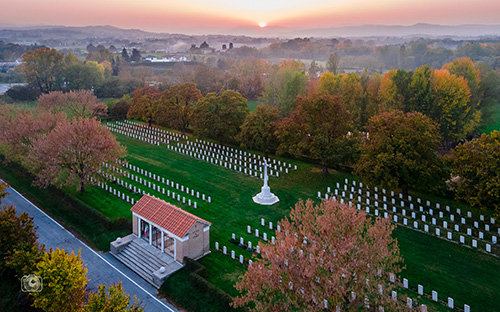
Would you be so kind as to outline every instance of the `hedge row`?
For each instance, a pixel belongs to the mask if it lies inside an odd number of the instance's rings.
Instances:
[[[236,311],[246,311],[243,309],[238,309],[230,308],[230,305],[233,301],[231,296],[225,292],[219,289],[211,283],[206,280],[207,274],[205,266],[192,259],[185,257],[184,259],[185,267],[190,273],[190,283],[194,289],[203,293],[209,297],[217,304],[222,307],[227,307],[228,311],[230,309]]]

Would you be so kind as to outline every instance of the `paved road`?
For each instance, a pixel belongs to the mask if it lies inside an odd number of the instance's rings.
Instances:
[[[124,291],[132,296],[135,294],[139,300],[142,300],[146,307],[144,311],[151,312],[163,311],[174,312],[179,312],[163,299],[156,298],[157,291],[156,289],[118,261],[114,257],[108,253],[100,253],[96,252],[77,238],[58,223],[21,195],[15,190],[9,187],[6,191],[10,193],[2,201],[2,205],[11,205],[16,206],[18,213],[26,212],[34,218],[34,224],[38,227],[37,232],[39,236],[38,240],[40,244],[45,244],[47,248],[61,248],[67,251],[74,250],[76,254],[81,248],[81,255],[88,270],[87,276],[90,280],[88,286],[89,290],[97,290],[97,286],[101,284],[110,284],[122,281]]]

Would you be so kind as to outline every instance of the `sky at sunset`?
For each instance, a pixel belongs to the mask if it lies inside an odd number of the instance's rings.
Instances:
[[[1,25],[64,25],[68,26],[111,25],[123,28],[136,28],[150,31],[200,34],[245,26],[256,26],[261,25],[297,28],[316,28],[373,24],[384,25],[410,25],[418,23],[427,23],[449,25],[472,24],[500,24],[500,0],[318,0],[142,0],[72,0],[3,0],[1,5],[3,13],[0,21]]]

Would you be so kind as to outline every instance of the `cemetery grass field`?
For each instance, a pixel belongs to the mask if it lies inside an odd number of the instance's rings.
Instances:
[[[273,232],[260,225],[260,218],[276,223],[285,216],[298,199],[315,198],[318,191],[325,192],[327,186],[333,187],[337,182],[343,183],[344,179],[357,179],[352,175],[331,170],[328,176],[321,175],[319,166],[295,161],[291,164],[298,164],[298,171],[292,171],[277,178],[271,177],[269,182],[273,193],[280,197],[280,202],[270,207],[257,205],[252,201],[252,197],[261,190],[262,181],[167,149],[164,145],[158,147],[117,134],[117,139],[128,148],[127,162],[204,193],[212,197],[212,203],[198,201],[198,210],[171,199],[166,200],[211,222],[211,254],[199,260],[207,269],[207,280],[234,297],[237,293],[233,286],[239,277],[245,270],[243,265],[215,250],[214,245],[216,241],[246,258],[253,257],[250,253],[229,242],[232,233],[256,245],[258,238],[246,232],[247,225],[265,232],[271,237]],[[436,289],[440,300],[446,300],[448,296],[455,299],[455,305],[461,307],[466,303],[470,305],[473,311],[498,311],[497,295],[500,290],[500,273],[497,269],[500,264],[500,259],[427,234],[400,226],[393,232],[400,246],[405,268],[401,275],[409,280],[410,288],[416,289],[417,284],[423,285],[426,293]],[[87,191],[80,195],[73,186],[64,188],[64,192],[52,187],[41,189],[32,185],[33,177],[22,166],[13,163],[0,166],[0,174],[7,182],[96,249],[109,251],[109,242],[119,236],[123,237],[131,232],[131,225],[122,221],[131,219],[130,209],[131,205],[97,186],[88,186]],[[170,297],[194,311],[208,311],[221,310],[208,298],[200,298],[195,293],[182,291],[190,288],[189,279],[185,278],[186,272],[181,271],[167,280]],[[488,212],[472,209],[463,203],[430,195],[413,193],[413,195],[466,211],[471,210],[476,214],[482,213],[488,216]],[[410,292],[410,296],[429,306],[429,311],[448,311],[443,306],[437,305],[428,298],[421,298],[414,292]],[[106,226],[96,226],[96,218]],[[407,292],[402,289],[398,293],[402,294]],[[108,220],[101,220],[103,214]],[[101,213],[95,214],[94,209]],[[159,197],[166,199],[166,195]]]
[[[212,223],[210,238],[211,254],[198,261],[207,267],[209,281],[232,296],[238,294],[233,286],[239,276],[244,273],[244,267],[236,261],[215,250],[214,245],[216,241],[222,246],[228,246],[228,251],[235,250],[237,257],[241,254],[246,258],[251,258],[250,253],[229,242],[232,233],[256,245],[258,238],[246,232],[247,225],[267,233],[270,239],[273,231],[260,225],[260,218],[276,223],[287,214],[298,199],[314,198],[318,191],[324,192],[327,186],[334,186],[336,182],[343,182],[346,177],[350,180],[356,177],[346,173],[331,171],[328,176],[322,175],[318,166],[296,161],[291,164],[298,164],[298,170],[269,180],[271,190],[280,198],[280,202],[270,207],[257,205],[252,200],[252,196],[259,192],[263,181],[246,175],[168,150],[165,146],[155,146],[131,139],[117,134],[117,139],[128,148],[127,162],[204,193],[212,197],[212,203],[200,202],[197,209],[190,207],[170,198],[168,201]],[[496,295],[500,290],[500,271],[496,270],[500,265],[500,259],[433,236],[400,226],[393,232],[400,246],[405,268],[401,275],[409,280],[410,287],[416,288],[418,283],[423,285],[426,293],[436,290],[441,300],[451,297],[455,299],[455,305],[463,307],[464,303],[469,304],[474,311],[498,311]],[[131,218],[130,205],[96,186],[91,186],[83,196],[70,187],[65,190],[111,219],[122,217]],[[196,300],[196,295],[182,292],[189,280],[178,278],[174,276],[166,283],[174,283],[167,288],[180,293],[170,295],[174,297],[192,296],[191,300]],[[438,201],[443,205],[479,212],[462,203],[433,196],[414,194],[433,201]],[[419,298],[417,294],[413,293],[412,298]]]
[[[492,107],[489,113],[488,119],[490,122],[486,125],[484,127],[481,131],[487,134],[489,134],[494,130],[500,131],[500,103],[497,103],[496,105]]]

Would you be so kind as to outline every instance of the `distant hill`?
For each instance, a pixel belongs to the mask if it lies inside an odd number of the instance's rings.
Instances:
[[[466,37],[500,36],[500,25],[467,25],[447,26],[421,23],[410,26],[400,26],[374,25],[352,26],[295,30],[288,33],[281,34],[294,37],[300,36],[315,37],[404,37],[414,36],[435,37],[457,37],[461,38]]]
[[[130,47],[146,47],[150,50],[162,50],[168,52],[186,52],[193,44],[198,46],[205,41],[212,47],[219,49],[232,42],[235,48],[245,45],[258,48],[264,47],[277,40],[294,38],[298,37],[351,38],[355,37],[383,39],[388,37],[399,40],[406,40],[413,37],[467,39],[477,39],[483,37],[495,37],[500,38],[500,25],[468,25],[448,26],[428,24],[418,24],[409,26],[370,25],[307,29],[299,29],[276,26],[268,26],[263,28],[256,26],[247,26],[218,31],[220,34],[200,35],[194,35],[148,32],[138,29],[124,29],[108,25],[100,26],[71,27],[65,26],[29,26],[17,27],[6,25],[0,26],[0,39],[6,43],[10,42],[29,45],[34,43],[56,48],[77,47],[84,47],[90,43],[94,44],[113,45],[118,48],[123,46]]]

